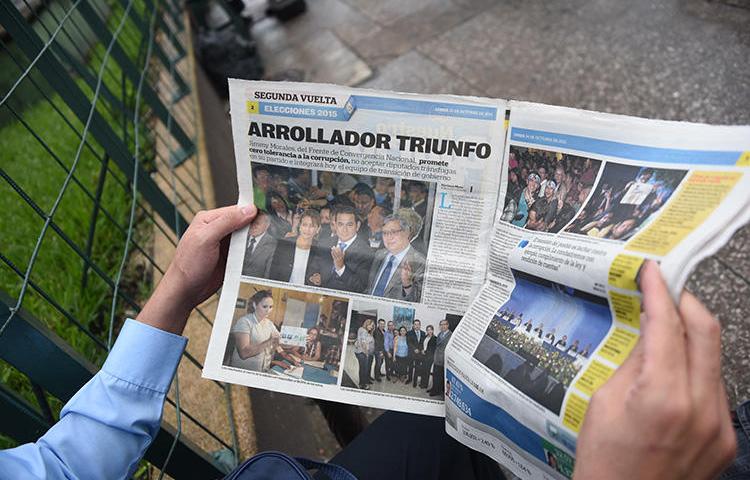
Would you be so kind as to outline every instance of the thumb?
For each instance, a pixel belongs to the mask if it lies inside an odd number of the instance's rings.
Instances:
[[[217,242],[236,230],[249,224],[257,216],[257,208],[253,205],[235,206],[223,208],[220,213],[205,226],[208,231],[210,239]]]

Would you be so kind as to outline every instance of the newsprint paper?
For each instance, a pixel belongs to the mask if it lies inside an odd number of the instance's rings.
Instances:
[[[444,416],[443,395],[432,379],[435,363],[444,364],[445,344],[485,280],[490,235],[500,184],[506,102],[490,99],[386,93],[324,85],[230,81],[230,101],[240,205],[253,202],[267,214],[232,237],[226,274],[204,370],[206,377],[298,395],[439,416]],[[378,335],[381,318],[385,329]]]
[[[521,102],[469,97],[400,94],[322,85],[231,80],[230,99],[240,204],[254,203],[263,212],[250,227],[233,234],[225,279],[204,368],[205,377],[276,391],[355,404],[446,417],[446,431],[461,442],[492,457],[523,479],[560,479],[572,476],[577,438],[591,396],[624,362],[640,335],[641,300],[636,278],[646,258],[658,261],[673,296],[677,298],[693,266],[727,242],[735,230],[750,220],[750,127],[725,127],[650,120]]]

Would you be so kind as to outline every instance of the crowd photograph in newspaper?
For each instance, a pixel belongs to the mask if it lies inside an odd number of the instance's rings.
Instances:
[[[227,343],[223,361],[224,365],[250,371],[270,374],[322,384],[336,384],[339,374],[348,304],[348,299],[288,289],[272,287],[250,283],[242,283],[235,307],[235,313]]]
[[[348,333],[348,346],[345,357],[342,386],[415,398],[442,400],[444,385],[444,352],[452,332],[460,320],[460,316],[445,313],[422,306],[404,307],[382,302],[354,300],[352,306],[352,313]]]
[[[252,162],[253,194],[260,213],[249,229],[242,269],[242,276],[254,277],[389,298],[418,303],[421,299],[435,191],[435,183],[317,170],[295,169]]]
[[[602,163],[598,160],[552,151],[528,148],[511,145],[508,157],[508,181],[501,220],[529,230],[557,233],[574,218],[590,194]]]
[[[473,356],[490,370],[530,398],[554,413],[559,414],[565,393],[573,380],[610,329],[612,319],[607,299],[597,296],[518,271],[514,269],[515,287],[508,301],[496,312],[489,325]]]
[[[630,238],[653,219],[670,198],[688,172],[684,170],[646,167],[607,162],[593,194],[583,209],[565,231],[600,238],[624,241]]]

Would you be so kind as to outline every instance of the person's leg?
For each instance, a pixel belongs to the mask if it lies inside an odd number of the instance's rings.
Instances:
[[[433,385],[432,389],[430,393],[431,396],[442,396],[444,393],[444,388],[445,384],[444,377],[444,365],[434,365],[433,380]]]
[[[459,479],[466,480],[491,479],[496,480],[504,478],[498,464],[486,456],[459,443],[445,433],[445,422],[444,418],[416,415],[389,411],[380,416],[344,449],[332,459],[330,463],[342,466],[355,475],[359,480],[380,479],[396,480],[405,479]],[[316,474],[316,478],[325,478]]]
[[[381,381],[381,370],[383,362],[383,358],[384,354],[382,351],[377,351],[375,354],[375,358],[374,379],[377,381]]]
[[[413,376],[412,385],[415,389],[416,388],[419,375],[421,375],[423,362],[421,358],[419,358],[414,360],[413,369]]]
[[[734,462],[719,476],[720,480],[734,480],[746,478],[750,478],[750,400],[739,406],[733,416],[733,424],[737,438],[737,452]]]
[[[428,387],[429,382],[430,370],[432,366],[432,362],[429,358],[423,362],[421,379],[420,383],[420,387],[424,389]]]
[[[394,374],[393,364],[393,360],[391,356],[389,356],[386,352],[385,357],[386,380],[390,380],[391,379],[391,375]]]
[[[367,378],[368,384],[370,384],[375,380],[372,376],[372,369],[374,362],[374,354],[369,354],[367,357]]]
[[[413,357],[410,355],[406,357],[405,356],[406,364],[406,374],[407,376],[406,383],[410,383],[412,380],[412,375],[414,374],[413,369],[413,365],[414,361]]]
[[[367,356],[363,353],[354,353],[358,361],[359,385],[360,389],[366,389],[367,387],[369,375],[367,371]]]

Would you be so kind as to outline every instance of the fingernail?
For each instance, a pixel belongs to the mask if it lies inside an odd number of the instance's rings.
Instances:
[[[242,214],[248,216],[253,215],[255,214],[257,210],[255,206],[251,204],[252,205],[247,205],[241,208],[241,210]]]

